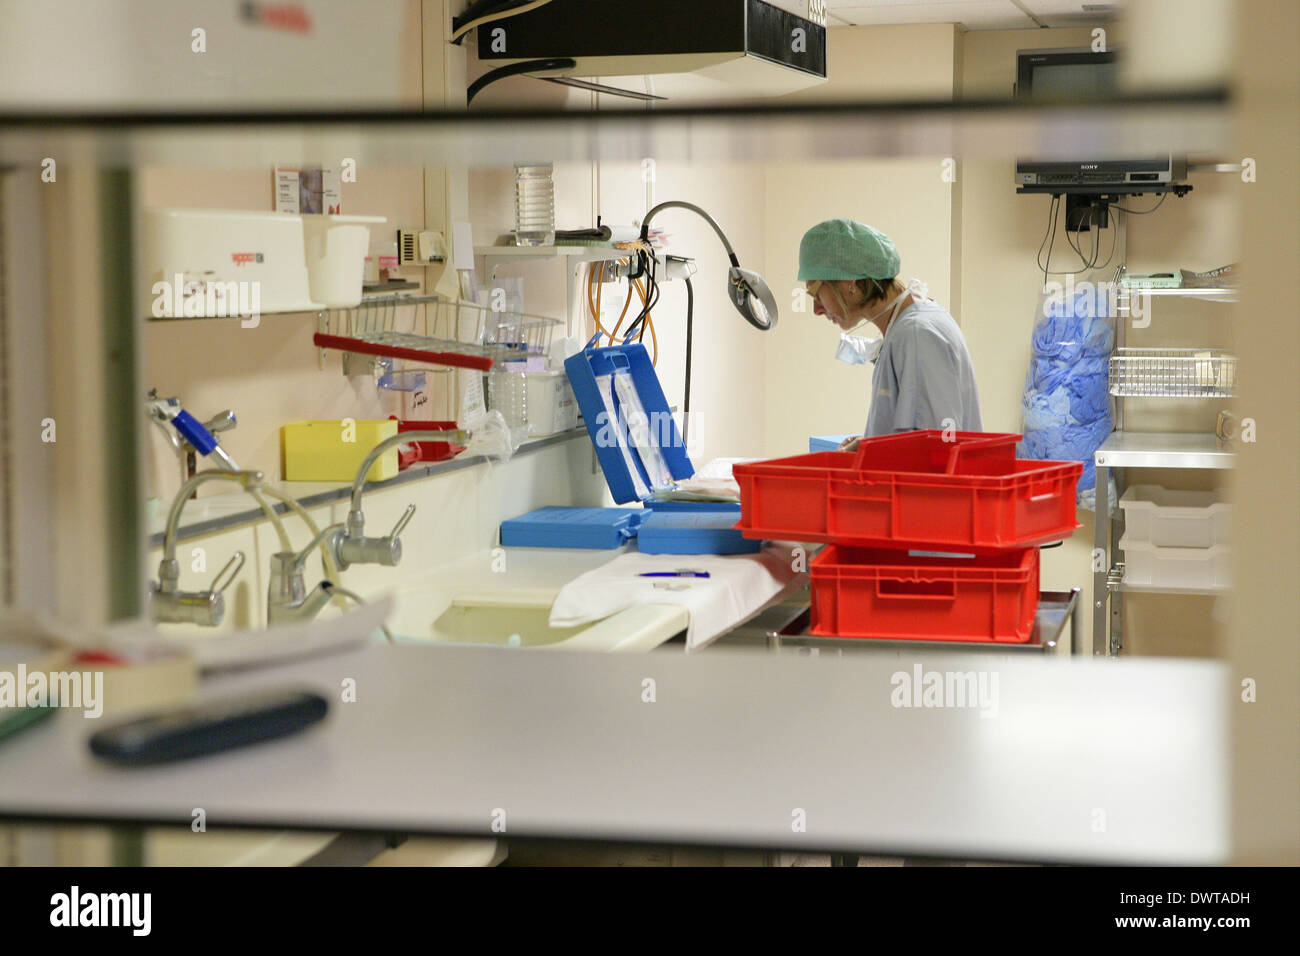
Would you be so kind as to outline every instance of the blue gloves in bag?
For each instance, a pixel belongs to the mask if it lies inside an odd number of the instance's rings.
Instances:
[[[1071,298],[1041,294],[1032,337],[1032,354],[1022,400],[1024,438],[1018,452],[1025,458],[1081,461],[1084,466],[1078,485],[1077,505],[1087,508],[1094,508],[1096,479],[1093,453],[1112,431],[1108,385],[1108,360],[1114,345],[1114,325],[1109,313],[1109,300],[1084,283]]]

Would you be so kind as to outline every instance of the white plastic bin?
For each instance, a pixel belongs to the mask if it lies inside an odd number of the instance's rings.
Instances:
[[[1180,548],[1205,549],[1229,543],[1232,505],[1219,500],[1217,493],[1212,491],[1174,491],[1153,485],[1136,485],[1127,489],[1119,502],[1124,512],[1125,526],[1124,538],[1134,547],[1145,544],[1161,548]]]
[[[1120,539],[1119,547],[1123,551],[1125,568],[1123,581],[1126,586],[1181,590],[1220,590],[1230,587],[1231,549],[1224,544],[1206,548],[1160,547],[1144,542],[1130,540],[1127,534]]]
[[[252,211],[170,208],[145,209],[142,219],[140,267],[138,273],[140,301],[146,304],[146,312],[156,318],[213,317],[239,314],[319,310],[323,303],[310,295],[308,266],[305,261],[303,217],[295,214]]]

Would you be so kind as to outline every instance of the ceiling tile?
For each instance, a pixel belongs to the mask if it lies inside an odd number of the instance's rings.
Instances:
[[[1121,11],[1123,4],[1118,0],[1021,0],[1023,6],[1031,12],[1038,21],[1049,27],[1065,27],[1107,24],[1113,21]],[[1086,6],[1094,9],[1085,10]]]
[[[1010,0],[905,0],[828,0],[828,11],[836,17],[852,25],[881,25],[939,23],[957,23],[969,29],[1004,29],[1031,28],[1037,24]]]

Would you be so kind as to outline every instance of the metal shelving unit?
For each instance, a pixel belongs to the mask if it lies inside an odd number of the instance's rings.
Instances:
[[[1198,589],[1176,589],[1124,586],[1124,559],[1117,546],[1123,532],[1122,510],[1111,511],[1108,489],[1112,471],[1133,468],[1178,469],[1226,469],[1234,466],[1234,453],[1214,433],[1172,433],[1125,431],[1122,399],[1128,397],[1160,398],[1165,397],[1223,398],[1235,394],[1236,378],[1235,358],[1215,350],[1177,349],[1127,349],[1122,340],[1128,310],[1126,301],[1120,307],[1115,355],[1111,359],[1110,393],[1116,399],[1115,430],[1094,453],[1097,487],[1094,553],[1104,559],[1094,564],[1093,655],[1117,656],[1123,645],[1123,593],[1217,594],[1223,592]],[[1129,295],[1197,298],[1217,302],[1235,302],[1235,290],[1227,288],[1128,289]],[[1122,492],[1117,478],[1117,494]]]

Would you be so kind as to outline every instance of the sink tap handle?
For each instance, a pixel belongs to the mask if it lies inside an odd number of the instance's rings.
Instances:
[[[416,511],[416,505],[411,502],[390,533],[390,538],[397,538],[409,523]]]
[[[218,433],[232,429],[238,425],[236,416],[232,410],[225,409],[202,424],[210,433]]]
[[[244,552],[236,551],[231,558],[215,577],[210,589],[213,594],[220,594],[225,591],[238,575],[245,563],[246,558]]]

